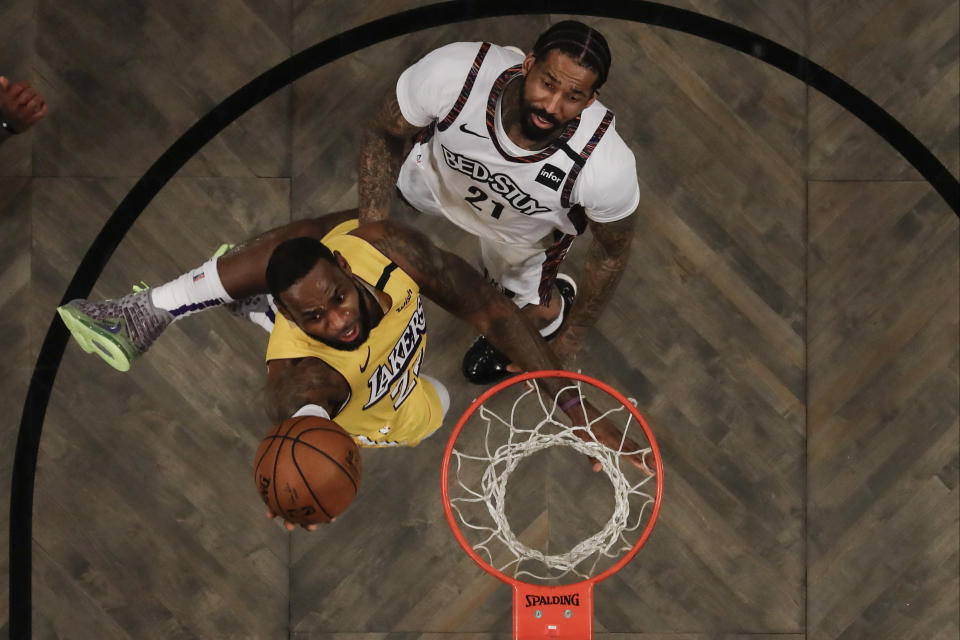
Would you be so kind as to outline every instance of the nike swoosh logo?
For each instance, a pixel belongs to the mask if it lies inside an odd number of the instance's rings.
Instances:
[[[488,139],[487,136],[482,135],[474,132],[467,129],[465,124],[461,124],[459,128],[462,132],[479,137],[484,139]]]
[[[363,373],[365,372],[369,364],[370,356],[371,351],[369,345],[368,347],[366,359],[366,360],[363,365],[360,366],[360,372]]]
[[[118,323],[113,325],[103,327],[107,330],[107,331],[113,334],[117,334],[121,331],[122,327],[122,325]]]

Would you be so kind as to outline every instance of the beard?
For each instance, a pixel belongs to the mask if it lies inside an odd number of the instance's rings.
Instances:
[[[349,342],[326,338],[312,334],[307,334],[312,338],[334,349],[345,351],[354,351],[361,347],[368,339],[371,328],[371,318],[366,297],[366,290],[362,288],[356,283],[353,283],[358,295],[358,321],[359,329],[357,337],[353,340]]]
[[[555,134],[557,130],[567,123],[561,123],[552,116],[548,114],[545,110],[534,107],[526,101],[522,87],[519,93],[519,114],[520,126],[524,136],[530,140],[539,140],[547,138]],[[542,129],[534,124],[532,118],[534,115],[538,116],[542,119],[554,125],[548,129]]]

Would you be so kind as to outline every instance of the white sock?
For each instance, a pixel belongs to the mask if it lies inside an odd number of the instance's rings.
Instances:
[[[151,289],[151,300],[156,307],[169,311],[177,320],[208,308],[231,302],[232,298],[228,295],[221,282],[216,266],[217,258],[209,260],[199,267],[161,286]]]
[[[539,330],[542,337],[548,337],[559,329],[564,317],[564,312],[566,304],[564,297],[559,295],[561,303],[561,308],[559,313],[553,321],[545,327]]]

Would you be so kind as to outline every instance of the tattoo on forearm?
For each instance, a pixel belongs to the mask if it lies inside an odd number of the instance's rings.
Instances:
[[[405,141],[417,128],[410,125],[404,119],[395,96],[390,96],[383,104],[374,121],[365,133],[359,157],[358,178],[358,206],[361,225],[388,217],[390,204],[395,190],[396,181],[402,161]]]
[[[594,326],[601,312],[612,296],[627,266],[634,232],[634,214],[622,220],[610,223],[590,223],[593,238],[587,254],[579,288],[581,292],[568,319],[568,330],[575,336],[582,337]]]
[[[306,358],[268,377],[266,391],[266,410],[268,418],[275,424],[287,419],[306,404],[316,404],[323,407],[333,416],[347,398],[349,390],[341,375],[317,358]]]
[[[387,218],[395,187],[396,177],[399,171],[402,149],[375,132],[369,131],[364,134],[364,142],[361,150],[358,174],[358,204],[361,225],[367,223]]]

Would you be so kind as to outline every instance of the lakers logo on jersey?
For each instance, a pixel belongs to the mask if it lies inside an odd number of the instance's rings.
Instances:
[[[368,401],[363,408],[367,409],[385,397],[389,392],[394,401],[394,406],[399,407],[417,383],[422,352],[417,353],[426,329],[426,321],[423,307],[419,296],[417,296],[416,309],[405,328],[391,350],[386,362],[376,367],[372,372],[367,382],[370,392]],[[411,370],[413,374],[412,380],[410,374]]]

